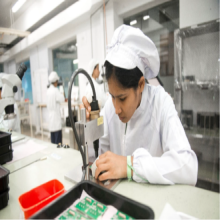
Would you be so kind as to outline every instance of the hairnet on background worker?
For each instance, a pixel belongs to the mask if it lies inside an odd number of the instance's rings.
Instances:
[[[98,69],[99,63],[97,60],[93,59],[91,59],[89,63],[89,75],[92,77],[95,69],[96,71],[96,68],[98,73],[99,71],[99,67]]]
[[[53,72],[50,73],[49,77],[49,81],[51,84],[47,91],[47,108],[49,112],[49,130],[51,134],[51,142],[55,144],[63,143],[62,142],[62,124],[60,110],[60,103],[63,102],[64,102],[64,95],[57,89],[59,77],[57,73],[53,71]]]
[[[59,80],[59,77],[57,73],[53,71],[52,71],[49,76],[49,81],[50,83],[54,83]]]
[[[137,182],[149,182],[155,184],[176,184],[174,183],[195,185],[197,180],[198,162],[194,152],[191,148],[179,118],[172,99],[168,93],[160,86],[153,86],[146,83],[145,79],[155,78],[158,74],[160,65],[158,52],[153,42],[138,29],[123,25],[115,30],[110,46],[109,46],[105,64],[106,70],[106,77],[108,82],[109,92],[113,98],[107,101],[103,110],[104,122],[104,136],[98,140],[100,144],[99,149],[101,154],[96,162],[97,167],[95,177],[101,180],[110,179],[127,178],[132,178]],[[88,111],[90,111],[89,104],[84,97],[83,102]],[[102,174],[99,176],[101,171],[107,171]]]
[[[98,84],[96,80],[99,76],[100,74],[99,67],[99,63],[95,59],[91,59],[91,61],[89,63],[89,75],[90,75],[94,85],[98,102],[100,107],[100,109],[104,107],[106,100],[107,102],[108,96],[104,90],[104,85],[102,84]],[[90,104],[92,102],[92,98],[93,94],[90,83],[88,84],[86,88],[86,97]]]

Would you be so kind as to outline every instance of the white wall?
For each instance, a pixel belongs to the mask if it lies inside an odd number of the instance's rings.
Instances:
[[[79,59],[78,67],[81,68],[86,69],[84,70],[88,71],[88,64],[92,57],[91,54],[91,39],[90,26],[89,21],[85,22],[84,22],[82,26],[83,28],[75,35],[77,35],[78,51],[78,61]],[[85,94],[86,83],[87,81],[86,77],[82,75],[79,75],[79,86],[80,92],[79,90],[80,100],[82,99],[82,98]]]
[[[180,0],[180,28],[183,28],[211,21],[217,19],[219,19],[219,0]]]
[[[6,63],[4,63],[4,72],[7,73],[12,74],[16,73],[16,64],[15,60],[12,60]]]
[[[27,30],[41,19],[46,15],[56,8],[59,5],[64,1],[62,0],[52,0],[54,1],[48,0],[36,0],[38,1],[33,1],[33,2],[28,8],[28,9],[23,12],[16,20],[12,26],[14,29],[23,30],[23,31]]]
[[[31,105],[32,124],[36,126],[37,133],[40,129],[40,124],[39,111],[37,99],[37,87],[36,89],[37,84],[35,81],[36,79],[34,75],[34,72],[37,70],[41,69],[45,69],[49,70],[49,51],[47,47],[46,43],[44,43],[40,45],[35,47],[30,50],[30,63],[31,71],[32,87],[33,101],[33,105]],[[47,121],[48,119],[47,110],[43,108],[43,112],[42,116],[44,121]]]
[[[123,24],[123,18],[119,15],[117,10],[118,10],[119,3],[118,2],[114,2],[110,1],[107,5],[106,10],[106,16],[107,34],[107,40],[109,45],[111,43],[111,39],[116,28]]]

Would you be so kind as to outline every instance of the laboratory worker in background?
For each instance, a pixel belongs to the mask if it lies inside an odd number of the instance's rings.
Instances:
[[[104,91],[104,84],[100,84],[96,81],[97,77],[98,79],[100,74],[99,68],[99,64],[97,60],[92,59],[89,64],[89,75],[90,75],[93,82],[95,88],[96,94],[100,108],[101,110],[104,107],[105,103],[106,102],[108,98],[108,94]],[[88,82],[86,89],[86,93],[85,97],[86,97],[89,103],[93,102],[92,101],[92,97],[93,93],[91,87],[91,86]]]
[[[60,108],[60,103],[63,102],[64,102],[64,94],[63,94],[59,91],[57,87],[59,78],[57,73],[55,72],[51,72],[49,76],[49,81],[51,84],[49,88],[47,90],[47,108],[49,112],[49,130],[51,134],[51,142],[55,144],[63,143],[62,142],[62,126]]]
[[[3,129],[7,131],[14,131],[20,133],[21,133],[20,122],[20,118],[18,108],[16,103],[14,103],[14,111],[15,117],[10,119],[4,120],[5,112],[4,110],[3,112],[0,116],[0,129]],[[3,86],[2,81],[0,76],[0,101],[2,98],[2,88]]]
[[[161,86],[155,86],[149,85],[145,80],[154,78],[158,75],[160,64],[158,52],[153,42],[140,30],[126,25],[125,25],[123,25],[115,30],[108,52],[105,63],[109,92],[112,98],[107,101],[103,110],[104,122],[104,136],[99,139],[100,147],[99,159],[95,161],[97,168],[94,176],[100,180],[125,178],[132,179],[137,182],[148,182],[154,184],[184,184],[195,185],[197,180],[198,163],[197,158],[189,143],[171,97]],[[84,96],[82,101],[89,112],[89,104]]]

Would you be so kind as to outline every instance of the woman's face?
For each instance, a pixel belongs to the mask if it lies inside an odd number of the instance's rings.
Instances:
[[[99,63],[94,70],[93,73],[92,77],[93,75],[93,78],[96,78],[94,79],[98,78],[100,73],[99,68]]]
[[[133,88],[123,88],[122,86],[115,77],[116,76],[111,76],[111,77],[108,81],[109,93],[110,93],[112,97],[112,101],[115,109],[115,112],[123,123],[127,123],[131,118],[138,106],[140,105],[142,93],[144,88],[145,82],[144,76],[140,78],[138,87],[136,90]]]

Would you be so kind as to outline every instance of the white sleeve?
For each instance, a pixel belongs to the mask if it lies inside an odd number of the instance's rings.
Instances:
[[[164,154],[160,157],[152,157],[150,153],[146,149],[140,148],[136,150],[133,154],[134,157],[133,162],[134,173],[133,174],[133,179],[138,182],[145,182],[147,179],[150,183],[157,184],[184,184],[195,185],[197,180],[198,164],[197,158],[193,150],[192,151],[184,130],[176,111],[172,99],[166,97],[162,110],[161,114],[160,127],[159,125],[160,130],[162,147]]]
[[[62,93],[61,94],[57,88],[56,90],[56,101],[60,103],[65,101],[64,96]]]
[[[90,85],[89,83],[86,87],[85,97],[86,97],[89,103],[93,102],[92,101],[92,94],[93,96],[92,90]]]

